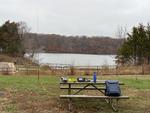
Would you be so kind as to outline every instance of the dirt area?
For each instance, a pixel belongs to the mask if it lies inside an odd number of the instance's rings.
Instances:
[[[21,92],[17,93],[13,92],[13,93],[8,92],[6,93],[5,91],[5,95],[1,96],[0,99],[0,109],[1,113],[88,113],[88,110],[79,111],[74,109],[72,111],[68,111],[68,105],[67,101],[62,101],[57,97],[52,97],[43,95],[43,96],[40,95],[36,93],[32,92]]]

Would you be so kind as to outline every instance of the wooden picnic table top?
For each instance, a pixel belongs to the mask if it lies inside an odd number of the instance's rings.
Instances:
[[[95,84],[96,85],[105,84],[105,81],[107,80],[97,80],[96,82],[90,81],[92,82],[60,82],[60,84]],[[119,81],[118,81],[120,85],[124,85],[124,83]]]

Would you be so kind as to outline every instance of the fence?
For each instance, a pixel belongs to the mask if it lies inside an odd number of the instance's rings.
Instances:
[[[92,72],[97,72],[97,75],[125,75],[142,74],[150,74],[150,67],[149,65],[135,66],[124,66],[120,67],[114,66],[76,66],[64,65],[66,66],[60,65],[47,65],[37,66],[26,65],[22,66],[17,66],[17,68],[18,72],[27,75],[38,75],[36,74],[45,75],[91,75],[94,73]]]

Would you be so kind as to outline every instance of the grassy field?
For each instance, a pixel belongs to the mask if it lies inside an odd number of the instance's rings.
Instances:
[[[0,78],[0,113],[69,113],[67,106],[67,100],[60,100],[59,97],[60,94],[64,94],[65,92],[59,90],[59,76],[41,76],[39,82],[36,76],[7,76],[1,75]],[[143,76],[137,75],[138,76],[132,75],[134,76],[100,76],[99,79],[104,79],[102,80],[111,79],[119,80],[125,83],[125,84],[122,88],[124,96],[125,95],[131,96],[130,97],[130,99],[120,101],[120,109],[119,113],[150,113],[150,76],[148,75]],[[74,100],[73,104],[74,108],[72,112],[69,112],[72,113],[113,113],[112,109],[102,100],[89,100],[91,101],[85,100]]]

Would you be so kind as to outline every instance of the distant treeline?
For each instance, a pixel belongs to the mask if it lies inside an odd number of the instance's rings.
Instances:
[[[117,53],[117,49],[122,46],[123,40],[124,39],[116,39],[108,37],[96,37],[78,36],[67,36],[52,34],[40,34],[28,33],[30,34],[26,34],[24,41],[25,48],[27,52],[34,52],[38,51],[43,52],[43,51],[49,53],[75,53],[92,54],[115,54]]]

